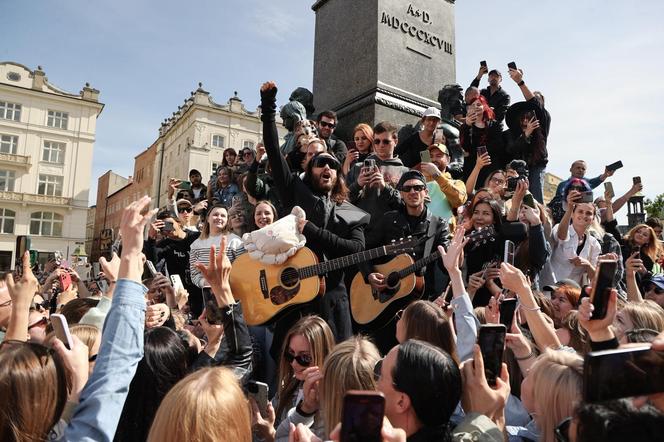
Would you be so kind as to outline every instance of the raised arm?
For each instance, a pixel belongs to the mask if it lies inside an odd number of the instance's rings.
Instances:
[[[517,85],[520,89],[525,99],[525,100],[529,100],[533,98],[534,94],[530,90],[523,80],[523,70],[519,69],[509,69],[509,74],[512,79]]]
[[[485,153],[477,157],[476,163],[467,180],[466,181],[466,189],[467,195],[473,194],[475,189],[480,172],[482,168],[491,164],[491,160],[489,154]]]
[[[4,341],[13,340],[26,342],[28,338],[28,329],[30,305],[38,288],[38,282],[31,270],[29,252],[26,251],[22,257],[22,276],[16,283],[11,273],[6,276],[5,281],[11,300],[11,310],[9,322],[6,333],[4,337]]]
[[[612,204],[612,209],[613,213],[617,212],[627,203],[630,198],[639,192],[643,189],[643,185],[640,183],[633,185],[627,193],[615,200]]]

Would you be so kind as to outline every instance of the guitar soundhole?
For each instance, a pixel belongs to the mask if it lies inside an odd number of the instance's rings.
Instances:
[[[398,273],[396,272],[392,272],[387,276],[386,281],[387,287],[390,289],[397,289],[400,284],[400,277]]]
[[[281,285],[287,288],[292,288],[298,285],[299,281],[299,276],[297,270],[294,268],[290,267],[283,270],[280,276]]]

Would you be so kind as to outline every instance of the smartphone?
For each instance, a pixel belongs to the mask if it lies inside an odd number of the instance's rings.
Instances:
[[[31,237],[23,235],[19,235],[16,239],[16,245],[15,252],[16,250],[15,261],[15,269],[22,269],[22,258],[24,254],[30,250],[31,246]]]
[[[145,268],[146,268],[151,278],[154,278],[158,272],[157,271],[154,265],[150,260],[146,260],[145,264]]]
[[[431,163],[431,159],[430,152],[427,150],[422,150],[424,151],[420,151],[420,154],[421,162],[425,163],[423,162]]]
[[[583,191],[585,192],[581,192],[581,195],[579,200],[577,201],[580,203],[593,203],[593,192],[591,191]]]
[[[381,430],[383,422],[385,407],[385,399],[382,393],[374,391],[348,390],[344,396],[342,412],[342,420],[340,436],[340,442],[382,442]]]
[[[203,287],[202,291],[207,322],[212,325],[221,325],[223,321],[223,313],[218,305],[216,298],[212,292],[211,287]]]
[[[635,257],[637,259],[641,259],[641,247],[635,246],[637,247],[632,247],[631,253],[632,255],[636,254]]]
[[[101,270],[99,262],[94,262],[96,263],[92,263],[92,279],[96,279],[95,280],[99,277],[100,270]]]
[[[639,176],[635,176],[637,177],[633,177],[633,184],[635,185],[637,184],[641,184],[641,177]]]
[[[499,308],[500,314],[500,323],[506,327],[506,330],[511,330],[512,325],[517,305],[517,298],[506,298],[501,301]]]
[[[363,167],[366,169],[371,170],[375,169],[376,163],[375,159],[365,159],[363,163]]]
[[[50,315],[50,320],[57,338],[62,341],[67,349],[71,349],[73,346],[73,342],[68,325],[66,317],[60,314],[54,314],[56,313]]]
[[[528,193],[524,195],[523,199],[523,203],[528,206],[534,209],[536,207],[534,198],[532,194]]]
[[[181,278],[179,274],[171,274],[170,277],[171,282],[172,286],[176,293],[181,289],[184,289],[183,284]]]
[[[504,246],[504,257],[503,262],[507,263],[514,266],[515,243],[509,240],[506,240]]]
[[[484,364],[485,375],[489,385],[496,386],[496,379],[500,376],[505,342],[506,328],[504,324],[486,324],[480,326],[478,337],[478,344],[480,347]]]
[[[37,264],[38,260],[38,251],[34,250],[29,250],[30,260],[30,267],[32,268]]]
[[[614,190],[611,182],[604,182],[605,193],[606,192],[608,192],[610,197],[610,198],[614,198],[615,196]]]
[[[637,345],[610,350],[591,352],[586,355],[584,363],[583,396],[584,401],[591,402],[646,395],[664,392],[664,352],[652,350],[650,344]]]
[[[484,154],[486,154],[488,153],[487,148],[486,146],[479,146],[475,149],[477,150],[477,155],[478,157]]]
[[[103,294],[107,293],[109,289],[109,285],[107,281],[104,279],[98,279],[96,282],[98,286],[102,293]]]
[[[606,166],[606,169],[611,170],[609,171],[614,171],[618,169],[623,167],[623,165],[622,161],[617,161],[613,163]]]
[[[594,310],[591,319],[602,319],[606,317],[611,289],[613,288],[613,283],[616,271],[617,271],[617,261],[613,260],[599,260],[593,285],[591,291],[590,299],[594,307]]]
[[[483,61],[480,61],[480,65],[483,67],[487,67],[487,63],[484,59]]]
[[[508,69],[515,69],[516,71],[517,67],[516,63],[512,61],[513,62],[508,63]]]
[[[190,181],[183,181],[185,180],[181,181],[177,188],[183,190],[191,190],[191,186],[192,186]]]
[[[251,380],[247,382],[246,388],[248,393],[248,396],[253,398],[256,402],[262,417],[268,417],[268,391],[269,389],[266,383]]]
[[[60,287],[63,292],[68,290],[71,287],[72,283],[71,274],[68,272],[64,271],[59,275]]]

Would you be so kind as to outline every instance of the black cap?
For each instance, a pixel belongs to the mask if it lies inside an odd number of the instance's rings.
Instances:
[[[569,279],[562,279],[558,281],[551,285],[544,286],[543,289],[545,291],[549,291],[553,292],[563,286],[569,286],[573,288],[580,289],[581,289],[581,287],[576,281]]]
[[[426,185],[426,180],[423,174],[416,170],[410,170],[402,174],[397,185],[397,189],[401,190],[401,189],[405,182],[410,181],[408,180],[416,179],[420,181]]]
[[[191,177],[193,175],[197,174],[202,176],[202,174],[196,169],[191,169],[188,176]]]

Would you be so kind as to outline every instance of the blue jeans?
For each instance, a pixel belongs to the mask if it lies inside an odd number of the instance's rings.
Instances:
[[[530,192],[536,200],[543,204],[543,182],[545,170],[545,167],[529,167],[529,190]]]

